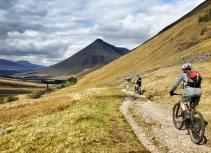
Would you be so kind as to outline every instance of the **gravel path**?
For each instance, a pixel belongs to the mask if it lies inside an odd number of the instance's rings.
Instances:
[[[132,128],[132,129],[139,140],[148,150],[154,153],[160,152],[167,153],[211,153],[211,147],[204,145],[197,145],[192,142],[186,130],[178,130],[173,126],[172,119],[172,110],[168,110],[160,105],[147,100],[144,96],[140,96],[133,94],[133,92],[122,90],[128,95],[125,99],[123,103],[120,107],[120,110]]]

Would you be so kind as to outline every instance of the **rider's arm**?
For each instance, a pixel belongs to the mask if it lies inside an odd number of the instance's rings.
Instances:
[[[171,90],[173,93],[175,91],[178,86],[179,86],[180,82],[184,80],[184,76],[185,75],[181,74],[173,86]]]

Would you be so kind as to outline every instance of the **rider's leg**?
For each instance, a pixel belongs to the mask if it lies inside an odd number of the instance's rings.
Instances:
[[[189,113],[185,105],[185,103],[189,103],[191,101],[192,97],[192,93],[191,93],[189,88],[185,88],[184,92],[182,96],[181,103],[180,101],[180,106],[183,111],[183,118],[184,116],[183,120],[185,121],[189,121],[190,117]]]
[[[202,96],[195,96],[197,97],[193,97],[191,101],[191,106],[192,112],[196,112],[196,108],[199,104],[200,98]]]
[[[180,102],[180,106],[183,112],[184,110],[185,112],[186,108],[185,104],[181,101]]]
[[[183,119],[184,121],[188,121],[190,118],[189,112],[188,111],[183,101],[180,101],[180,106],[183,112]]]

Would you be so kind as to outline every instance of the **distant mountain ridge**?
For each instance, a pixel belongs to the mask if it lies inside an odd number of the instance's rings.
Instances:
[[[125,54],[129,52],[129,50],[125,48],[117,47],[105,42],[101,39],[97,39],[92,43],[88,45],[88,46],[81,50],[77,53],[63,61],[56,64],[48,67],[40,72],[41,73],[49,76],[68,75],[75,75],[91,69],[95,69],[102,66],[107,64]]]
[[[41,65],[35,64],[33,64],[28,61],[22,60],[18,61],[15,62],[23,66],[24,66],[25,69],[28,69],[31,70],[29,69],[33,70],[37,70],[45,68],[46,67]]]
[[[0,75],[13,75],[13,74],[22,72],[31,71],[41,70],[41,69],[45,68],[45,66],[37,65],[38,64],[33,64],[27,61],[22,60],[20,61],[13,61],[2,59],[0,59]]]

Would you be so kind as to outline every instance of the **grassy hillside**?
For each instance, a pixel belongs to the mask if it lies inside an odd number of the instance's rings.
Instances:
[[[85,91],[67,95],[66,93],[64,93],[70,89],[65,89],[58,91],[52,100],[50,94],[25,107],[11,107],[10,105],[6,105],[0,109],[1,113],[0,124],[0,152],[64,152],[111,152],[115,153],[120,152],[135,152],[146,153],[148,152],[137,140],[123,117],[117,108],[122,102],[123,94],[115,88],[102,88],[98,89],[86,90]]]
[[[81,84],[93,85],[93,84],[97,85],[102,84],[117,78],[128,74],[129,73],[133,73],[137,71],[145,72],[154,70],[162,68],[181,64],[187,62],[191,62],[193,63],[211,58],[211,8],[211,1],[206,1],[201,6],[197,8],[185,18],[175,25],[173,24],[171,28],[164,31],[155,37],[135,49],[130,53],[107,65],[102,68],[91,73],[81,80]],[[205,18],[206,20],[201,21],[200,18]]]

